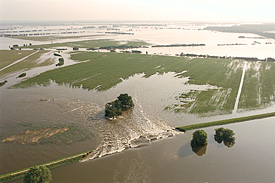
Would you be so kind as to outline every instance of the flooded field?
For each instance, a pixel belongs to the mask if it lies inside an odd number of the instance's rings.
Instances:
[[[239,33],[220,33],[195,29],[187,29],[186,25],[177,29],[162,29],[154,27],[122,27],[121,30],[133,33],[133,35],[97,35],[104,39],[125,40],[140,40],[155,44],[198,43],[206,43],[206,47],[144,48],[138,49],[149,55],[124,55],[128,53],[107,53],[79,52],[72,53],[72,47],[60,53],[66,62],[60,69],[55,66],[58,59],[52,55],[55,51],[52,47],[34,60],[37,64],[49,59],[56,63],[49,63],[45,66],[31,67],[26,70],[27,78],[15,78],[24,70],[20,69],[1,76],[1,80],[8,80],[7,84],[0,88],[1,101],[0,130],[0,174],[6,173],[90,150],[96,150],[82,161],[52,170],[54,182],[125,182],[214,182],[274,182],[275,147],[272,143],[275,117],[224,126],[235,131],[236,144],[229,148],[214,141],[214,127],[205,129],[209,138],[208,145],[197,154],[193,152],[190,143],[193,131],[182,133],[174,130],[175,127],[204,122],[269,112],[274,112],[274,62],[247,62],[236,60],[210,60],[157,56],[152,55],[174,55],[182,52],[204,54],[257,57],[261,58],[274,57],[274,40],[260,39],[261,44],[255,45],[252,39],[238,39]],[[104,117],[104,108],[105,104],[116,99],[122,92],[131,95],[135,104],[134,109],[126,112],[115,120],[109,120]],[[244,69],[245,73],[242,93],[239,98],[239,108],[232,113]],[[8,88],[25,81],[31,77],[41,79],[23,88]],[[217,44],[228,44],[237,42],[248,44],[235,46],[217,46]],[[9,39],[6,43],[12,45],[17,39],[0,37],[4,40]],[[78,39],[75,37],[62,40],[71,41]],[[47,43],[41,40],[32,44]],[[273,44],[264,44],[269,40]],[[107,31],[106,27],[100,31]],[[92,30],[91,34],[99,30]]]

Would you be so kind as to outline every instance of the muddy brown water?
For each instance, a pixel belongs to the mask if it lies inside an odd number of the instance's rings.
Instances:
[[[64,144],[47,144],[43,145],[35,144],[26,144],[0,143],[1,156],[0,161],[1,166],[0,170],[1,174],[64,157],[94,149],[99,145],[105,148],[98,149],[97,157],[121,151],[132,146],[138,146],[140,138],[153,139],[162,138],[175,134],[172,128],[177,122],[190,122],[186,120],[182,120],[182,116],[189,116],[189,121],[194,122],[198,121],[198,117],[191,115],[176,115],[164,111],[164,107],[174,101],[176,92],[188,91],[193,88],[198,88],[205,89],[212,86],[204,86],[186,85],[187,78],[175,78],[173,73],[169,73],[164,75],[155,75],[149,78],[143,78],[143,75],[136,75],[107,91],[101,92],[70,88],[66,86],[59,86],[54,83],[47,87],[36,87],[24,89],[13,89],[1,88],[1,140],[13,135],[21,134],[28,130],[33,126],[43,127],[47,128],[51,125],[65,124],[77,124],[90,130],[93,136],[86,140],[68,145]],[[116,99],[120,93],[129,93],[133,98],[136,105],[133,111],[125,114],[122,118],[115,121],[109,121],[104,118],[104,105],[108,102]],[[173,116],[174,120],[168,118]]]
[[[209,141],[204,155],[199,156],[193,152],[190,143],[192,136],[192,130],[185,134],[155,142],[147,146],[136,149],[131,149],[111,156],[107,156],[102,158],[81,163],[76,163],[53,170],[53,182],[96,182],[101,183],[118,182],[122,183],[131,182],[138,183],[142,182],[179,183],[183,182],[194,183],[204,183],[208,182],[217,183],[223,182],[224,183],[238,182],[251,183],[256,183],[260,182],[271,183],[275,181],[275,146],[273,142],[274,136],[273,130],[275,126],[275,117],[243,123],[223,126],[231,129],[235,132],[236,142],[234,146],[229,148],[214,141],[214,127],[204,129],[208,134]]]
[[[181,180],[189,180],[186,182],[217,182],[223,179],[230,180],[229,174],[235,180],[247,180],[240,177],[244,174],[233,175],[240,165],[239,170],[243,170],[245,175],[252,171],[251,159],[247,159],[248,155],[258,163],[262,163],[262,169],[267,161],[263,161],[256,155],[254,151],[262,152],[265,145],[269,144],[272,138],[261,137],[260,141],[252,140],[255,134],[259,135],[256,127],[251,126],[247,123],[240,124],[244,129],[232,126],[236,134],[237,142],[231,149],[215,144],[212,139],[206,149],[206,154],[199,157],[193,153],[189,145],[192,132],[188,132],[184,135],[173,132],[173,127],[202,122],[235,117],[243,115],[260,113],[275,110],[271,108],[239,114],[200,118],[195,115],[163,111],[165,107],[173,102],[178,94],[195,88],[203,90],[213,86],[186,85],[187,78],[175,78],[173,72],[162,75],[155,75],[144,79],[141,74],[133,76],[107,91],[90,91],[77,88],[70,88],[66,86],[59,86],[54,83],[47,87],[36,87],[24,89],[13,89],[1,88],[1,139],[16,134],[25,132],[30,124],[45,126],[52,124],[77,124],[90,130],[93,136],[86,140],[69,144],[26,144],[0,143],[0,170],[1,174],[54,160],[93,149],[96,149],[95,153],[87,159],[98,158],[81,163],[76,163],[53,170],[53,182],[160,182],[181,182]],[[127,93],[132,96],[135,103],[135,108],[114,121],[109,121],[104,118],[104,105],[108,102],[113,100],[121,93]],[[262,131],[271,129],[273,124],[269,122],[265,125],[261,125],[256,120],[255,125],[263,128]],[[268,154],[262,158],[273,158],[274,147],[268,146]],[[240,143],[243,132],[251,130],[252,134],[246,134],[244,142]],[[273,169],[268,161],[265,175]],[[208,128],[209,137],[213,138],[214,129]],[[247,166],[239,163],[242,160]],[[257,148],[256,144],[262,148]]]

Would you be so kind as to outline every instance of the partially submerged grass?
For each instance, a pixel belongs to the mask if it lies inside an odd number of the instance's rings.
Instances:
[[[27,56],[36,51],[32,50],[0,50],[0,68],[4,68],[5,66],[9,66],[8,65],[13,63],[14,62]]]
[[[275,75],[275,65],[274,63],[266,62],[252,62],[248,64],[248,67],[245,76],[244,83],[241,96],[240,98],[239,107],[241,109],[254,109],[266,106],[266,105],[270,105],[271,102],[274,101],[275,89],[275,79],[274,81]]]
[[[126,79],[135,74],[140,74],[144,73],[145,77],[149,77],[157,73],[161,74],[169,72],[175,72],[177,77],[189,77],[188,84],[207,85],[205,84],[216,86],[216,89],[210,89],[205,91],[197,90],[187,93],[180,93],[178,98],[178,102],[171,106],[167,106],[167,110],[172,110],[176,112],[186,112],[198,114],[220,113],[229,113],[233,110],[241,78],[243,66],[244,62],[225,59],[201,58],[190,59],[182,57],[175,57],[137,54],[123,53],[82,52],[78,51],[70,55],[72,59],[81,63],[46,72],[15,85],[15,87],[29,87],[37,84],[47,86],[52,81],[61,85],[65,84],[74,87],[81,87],[90,90],[96,89],[100,91],[109,89],[122,81],[122,79]],[[271,77],[274,77],[274,63],[266,63],[270,65],[270,70],[261,75],[266,79],[260,83],[262,86],[261,92],[265,95],[269,95],[269,103],[275,99],[271,97],[272,90],[274,94],[275,80]],[[248,95],[248,98],[244,102],[248,101],[250,107],[249,99],[253,100],[255,95]],[[248,91],[244,90],[242,94],[247,95]]]
[[[83,38],[83,37],[86,38],[98,36],[99,35],[80,35],[78,36],[13,36],[12,38],[25,40],[34,41],[52,41],[64,39],[68,39]]]
[[[230,124],[235,123],[243,122],[252,120],[265,118],[270,117],[271,117],[275,116],[275,112],[271,113],[268,113],[256,115],[243,117],[237,118],[235,118],[223,120],[211,122],[202,123],[191,125],[189,125],[175,128],[181,131],[186,131],[198,129],[203,128],[215,126]]]
[[[69,47],[88,48],[96,48],[110,46],[118,46],[122,45],[129,46],[140,46],[147,45],[149,44],[143,41],[128,41],[125,43],[121,44],[121,41],[117,41],[109,39],[97,39],[95,40],[86,40],[74,42],[57,43],[49,44],[35,45],[24,47],[21,48],[46,48],[65,47]]]
[[[26,71],[31,69],[35,67],[47,66],[52,64],[54,63],[54,59],[51,58],[43,60],[44,61],[40,62],[39,59],[43,54],[47,54],[49,51],[42,50],[34,54],[20,62],[9,67],[1,71],[0,72],[0,77],[1,77],[8,74],[15,73],[21,71]],[[16,61],[15,58],[14,58],[10,60],[9,57],[6,57],[10,64]],[[9,53],[10,54],[14,53],[15,50],[10,50]],[[29,54],[33,52],[33,51],[28,52]],[[21,56],[18,60],[22,58]],[[25,51],[22,52],[25,54]],[[27,56],[26,54],[24,57],[26,56]]]
[[[19,124],[24,127],[25,130],[18,134],[15,134],[11,136],[6,136],[2,138],[2,142],[5,143],[28,144],[69,144],[85,140],[93,136],[92,132],[90,130],[83,126],[75,124],[61,124],[41,125],[41,126],[30,123],[22,123],[24,124]]]

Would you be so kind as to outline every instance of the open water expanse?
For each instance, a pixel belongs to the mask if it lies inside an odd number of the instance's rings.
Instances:
[[[65,86],[59,86],[54,83],[46,87],[39,86],[25,89],[7,89],[12,84],[18,83],[21,79],[14,79],[14,75],[4,77],[11,83],[0,88],[0,127],[1,141],[5,138],[13,135],[23,133],[31,127],[44,127],[75,124],[84,129],[89,131],[89,136],[69,143],[20,144],[0,142],[0,175],[9,172],[94,149],[94,153],[89,156],[85,162],[78,162],[52,170],[53,182],[164,182],[212,183],[233,182],[256,183],[260,182],[271,183],[275,182],[275,152],[274,137],[275,117],[270,118],[223,126],[231,129],[235,132],[236,142],[233,146],[229,148],[214,141],[214,127],[204,129],[208,134],[208,145],[197,154],[193,152],[190,143],[193,131],[189,131],[183,134],[174,130],[175,127],[210,121],[269,112],[274,112],[275,107],[271,106],[264,109],[225,115],[202,117],[196,115],[164,111],[165,107],[175,102],[175,98],[180,93],[196,90],[206,90],[215,86],[205,85],[187,85],[188,78],[177,78],[173,72],[161,75],[157,74],[145,79],[142,74],[135,75],[106,91],[91,91]],[[195,29],[191,30],[185,26],[169,25],[174,28],[178,27],[182,29],[137,28],[133,27],[131,31],[135,35],[100,35],[101,37],[119,40],[143,40],[154,44],[203,43],[208,46],[203,47],[143,48],[141,50],[150,54],[163,54],[174,55],[182,52],[200,54],[254,57],[262,58],[275,57],[275,40],[269,39],[257,39],[261,44],[252,45],[255,40],[251,39],[238,39],[240,35],[252,36],[248,34],[228,33],[220,33]],[[135,108],[114,121],[110,121],[104,118],[104,105],[108,102],[113,100],[121,93],[127,93],[134,98]],[[19,42],[15,39],[1,37],[5,44],[1,44],[1,49],[7,49],[8,45],[25,43],[26,41]],[[35,75],[52,68],[52,66],[30,70],[30,74]],[[232,44],[235,43],[244,43],[248,45],[228,46],[217,46],[217,44]],[[91,34],[97,33],[101,30],[92,30]],[[269,41],[273,44],[264,44]],[[127,31],[128,27],[122,29]]]

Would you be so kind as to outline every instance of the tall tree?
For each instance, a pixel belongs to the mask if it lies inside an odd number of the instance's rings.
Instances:
[[[208,138],[207,133],[203,130],[196,130],[193,134],[193,138],[191,142],[191,146],[194,147],[202,147],[206,145],[207,144],[207,140]]]
[[[52,179],[51,171],[46,167],[44,166],[33,166],[35,167],[31,167],[29,171],[27,173],[24,178],[24,183],[49,183]]]

